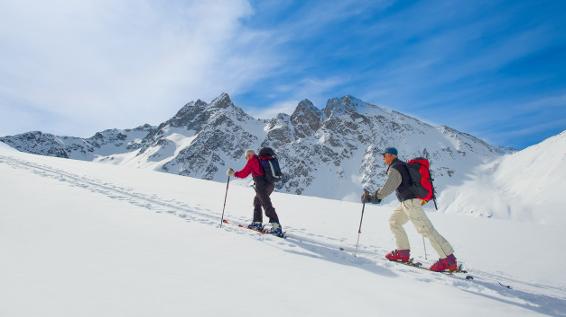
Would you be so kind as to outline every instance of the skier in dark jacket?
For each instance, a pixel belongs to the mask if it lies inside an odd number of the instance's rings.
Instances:
[[[410,220],[414,225],[418,232],[430,240],[433,247],[438,254],[440,259],[429,268],[434,271],[455,271],[458,269],[456,257],[453,254],[454,250],[446,239],[438,233],[425,213],[421,206],[427,202],[417,197],[412,188],[412,184],[407,164],[397,158],[398,151],[394,148],[387,148],[383,154],[383,159],[388,168],[387,173],[388,177],[383,187],[373,194],[366,191],[362,194],[362,202],[367,202],[378,203],[390,194],[395,191],[400,204],[393,212],[389,221],[391,230],[395,237],[397,248],[386,255],[386,258],[391,261],[408,262],[410,258],[410,247],[408,238],[403,226]]]
[[[270,233],[275,235],[282,236],[283,234],[278,216],[272,204],[270,197],[271,194],[274,190],[274,183],[267,181],[265,177],[265,173],[260,163],[260,159],[253,150],[247,150],[245,156],[247,162],[241,171],[234,171],[232,168],[228,169],[227,174],[238,178],[246,178],[251,174],[255,183],[254,187],[256,194],[253,201],[254,209],[253,221],[248,227],[248,228],[259,231],[264,231],[262,209],[263,208],[271,226]]]

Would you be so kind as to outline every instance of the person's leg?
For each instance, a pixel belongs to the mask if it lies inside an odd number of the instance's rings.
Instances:
[[[269,222],[271,223],[275,223],[279,224],[279,219],[277,214],[272,204],[270,197],[271,194],[274,190],[274,183],[263,182],[259,181],[261,182],[256,182],[256,190],[257,194],[256,196],[259,200],[265,212],[266,216],[270,219]]]
[[[408,200],[402,203],[403,208],[418,232],[430,240],[432,246],[438,254],[441,259],[445,258],[455,252],[452,247],[444,237],[438,233],[425,213],[422,207],[420,199],[411,199],[413,200]]]
[[[406,232],[402,226],[407,223],[409,219],[405,213],[403,209],[402,204],[395,209],[390,217],[389,222],[390,228],[395,238],[397,250],[409,250],[410,248],[409,240]]]
[[[253,201],[254,207],[253,222],[258,222],[262,223],[263,221],[263,215],[261,203],[259,196],[258,198],[259,195],[256,190],[256,194]]]

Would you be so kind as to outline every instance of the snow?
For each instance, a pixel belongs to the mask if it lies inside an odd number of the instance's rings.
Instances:
[[[0,219],[0,281],[0,316],[245,316],[251,312],[273,316],[343,316],[347,315],[420,316],[566,316],[566,289],[564,248],[563,225],[519,222],[469,217],[455,214],[429,213],[434,224],[455,246],[456,254],[477,279],[469,281],[384,262],[383,255],[393,244],[386,224],[392,206],[367,206],[359,256],[335,249],[338,244],[351,250],[355,242],[361,204],[274,192],[273,200],[284,226],[293,238],[283,240],[231,226],[218,227],[225,184],[132,168],[25,154],[11,150],[0,143],[1,206]],[[233,221],[249,221],[253,191],[243,186],[230,186],[226,216]],[[422,260],[422,239],[407,225],[415,258]],[[513,290],[499,286],[498,281],[513,286]]]
[[[461,185],[447,188],[440,197],[440,203],[446,213],[462,213],[480,216],[553,224],[566,224],[566,215],[562,196],[565,188],[566,170],[566,130],[560,134],[516,153],[509,154],[490,163],[478,167],[468,180]]]
[[[94,161],[101,163],[110,163],[116,165],[121,165],[131,167],[142,168],[160,171],[165,164],[173,160],[183,150],[189,147],[197,135],[195,131],[182,128],[166,127],[164,130],[165,135],[162,139],[167,143],[163,145],[156,145],[151,147],[143,153],[139,154],[139,150],[99,157]]]
[[[0,141],[0,150],[3,151],[16,151],[13,148],[6,144]]]

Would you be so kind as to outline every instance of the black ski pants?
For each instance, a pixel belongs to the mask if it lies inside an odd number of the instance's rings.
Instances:
[[[253,222],[263,222],[263,216],[262,207],[265,212],[265,214],[269,219],[270,223],[279,223],[278,216],[272,204],[270,197],[271,194],[274,190],[274,184],[265,180],[263,177],[254,177],[255,187],[255,191],[256,193],[253,204],[254,204],[254,211]]]

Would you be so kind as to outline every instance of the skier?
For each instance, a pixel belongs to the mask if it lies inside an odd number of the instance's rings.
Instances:
[[[247,150],[245,153],[245,157],[247,162],[243,169],[239,171],[235,171],[231,168],[228,168],[227,175],[239,178],[246,178],[251,174],[255,183],[254,187],[256,194],[253,202],[254,208],[253,222],[247,227],[250,229],[260,231],[264,231],[262,210],[262,206],[271,226],[269,233],[278,236],[283,236],[283,232],[276,212],[269,197],[274,190],[274,183],[267,180],[265,176],[265,173],[260,163],[260,157],[256,154],[254,150]]]
[[[386,148],[383,154],[383,161],[388,167],[387,173],[388,177],[383,187],[372,194],[364,190],[362,197],[362,202],[378,203],[394,191],[395,191],[400,204],[393,212],[389,220],[390,228],[395,237],[397,248],[389,253],[385,256],[389,261],[408,262],[410,258],[410,247],[408,238],[403,226],[410,220],[414,225],[419,233],[430,240],[433,247],[438,254],[440,259],[430,267],[430,270],[439,272],[444,271],[456,271],[458,267],[453,248],[445,238],[438,233],[425,213],[422,207],[427,201],[418,198],[411,188],[411,180],[407,164],[397,158],[398,152],[396,148]]]

